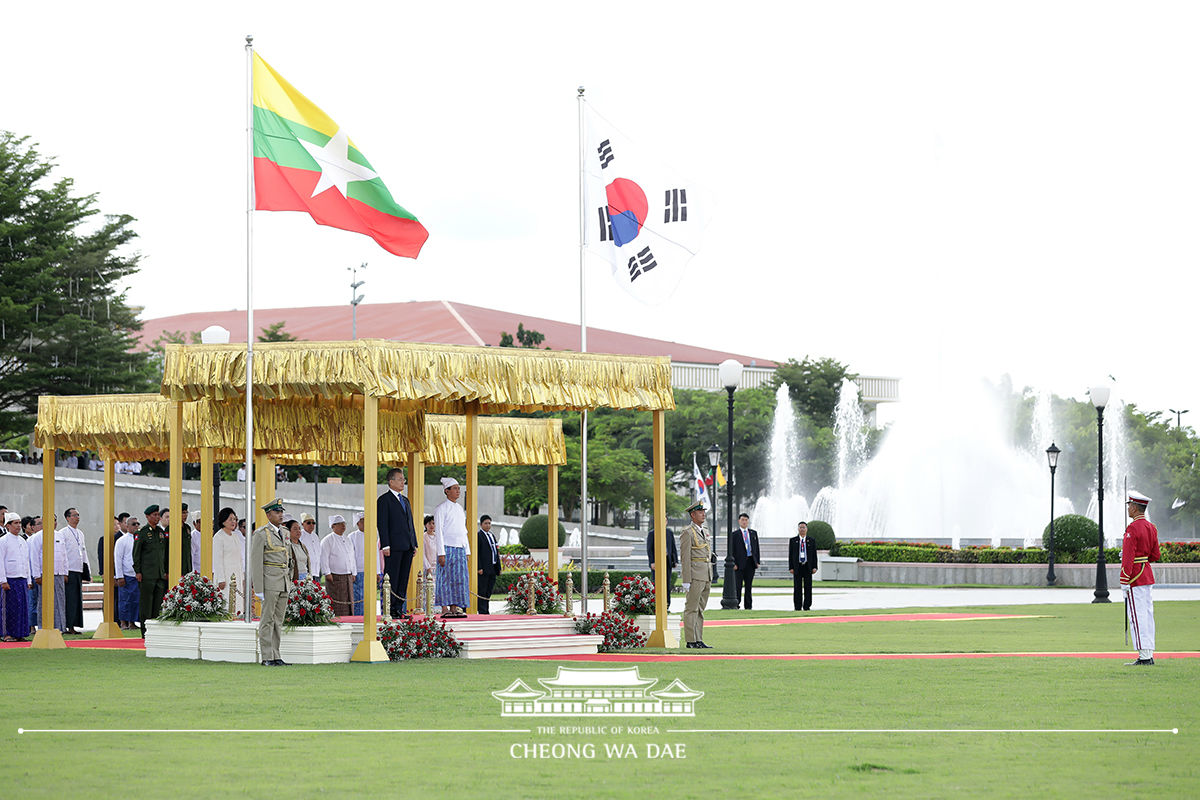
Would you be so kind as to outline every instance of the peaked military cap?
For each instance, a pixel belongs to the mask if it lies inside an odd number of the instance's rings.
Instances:
[[[284,511],[285,509],[283,503],[279,498],[275,498],[260,508],[265,511]]]
[[[685,513],[690,514],[695,511],[700,510],[706,510],[704,505],[702,501],[697,500],[685,509]]]

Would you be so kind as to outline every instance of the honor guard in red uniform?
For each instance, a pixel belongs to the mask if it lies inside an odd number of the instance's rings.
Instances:
[[[1125,591],[1126,609],[1134,647],[1139,651],[1136,660],[1127,664],[1141,666],[1154,665],[1155,631],[1151,590],[1155,581],[1151,564],[1161,560],[1157,529],[1144,515],[1151,498],[1132,490],[1127,497],[1127,511],[1132,520],[1125,531],[1122,544],[1122,565],[1120,581]]]

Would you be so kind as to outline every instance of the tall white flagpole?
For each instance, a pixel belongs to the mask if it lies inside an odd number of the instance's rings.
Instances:
[[[245,623],[252,621],[253,593],[248,579],[250,575],[251,541],[255,523],[253,490],[253,406],[252,402],[253,334],[253,271],[252,267],[254,190],[253,167],[253,35],[246,35],[247,74],[247,124],[246,128],[247,156],[246,264],[246,285],[247,307],[246,340],[247,344],[245,386],[246,413],[245,432],[245,480],[244,484],[247,534],[245,538],[245,552],[246,578],[243,582],[244,598],[243,610]]]
[[[584,86],[579,86],[577,92],[579,143],[579,184],[580,240],[579,260],[581,353],[587,353],[585,246],[585,171]],[[588,497],[587,442],[588,438],[587,427],[588,415],[586,409],[581,416],[581,492],[580,496],[581,568],[581,613],[587,614],[588,582],[588,550],[587,517]],[[558,535],[556,526],[552,526],[554,536]],[[551,510],[552,517],[557,515]]]

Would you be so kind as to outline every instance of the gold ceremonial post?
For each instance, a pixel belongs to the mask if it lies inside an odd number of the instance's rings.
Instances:
[[[388,662],[388,656],[378,638],[377,604],[378,548],[377,514],[379,426],[378,414],[379,404],[378,397],[367,395],[364,399],[362,443],[363,454],[364,496],[364,541],[365,553],[364,562],[363,639],[357,644],[350,660],[358,662]]]
[[[412,513],[417,546],[410,571],[409,584],[406,591],[410,605],[420,604],[421,600],[417,580],[423,570],[424,556],[424,527],[423,523],[424,509],[424,463],[419,453],[413,453],[409,455],[407,496]]]
[[[478,464],[479,458],[478,401],[469,403],[465,417],[466,425],[466,492],[465,511],[469,553],[468,560],[469,584],[469,613],[478,613],[478,547],[471,544],[477,540],[472,528],[478,529]]]
[[[43,528],[42,552],[43,576],[41,587],[42,624],[34,635],[31,646],[35,649],[64,649],[66,645],[61,632],[54,627],[54,535],[55,471],[56,449],[53,436],[47,436],[43,446],[42,508]]]
[[[267,455],[256,454],[254,458],[255,530],[267,524],[266,515],[261,506],[276,497],[275,468],[275,459]]]
[[[389,601],[392,589],[390,580],[390,576],[385,574],[383,578],[382,587],[382,595],[380,599],[380,609],[381,616],[384,622],[390,621],[389,607],[390,605]]]
[[[192,535],[201,535],[201,564],[192,566],[203,575],[213,579],[212,556],[213,533],[216,510],[213,504],[213,482],[214,452],[212,447],[200,447],[201,492],[200,515]]]
[[[535,605],[536,599],[534,582],[532,578],[532,572],[527,574],[527,601],[528,605],[527,614],[532,615],[536,614],[536,609]]]
[[[558,467],[554,464],[547,466],[548,472],[548,562],[548,571],[553,581],[557,584],[558,563]]]
[[[228,606],[230,617],[232,618],[236,617],[237,603],[236,599],[237,589],[236,575],[230,575],[227,586],[228,590]]]
[[[420,614],[428,616],[424,606],[424,578],[423,569],[417,571],[416,580],[415,602],[411,603],[409,607],[413,609],[413,614]]]
[[[103,603],[103,620],[92,637],[96,639],[105,639],[124,638],[122,631],[115,621],[114,594],[115,577],[114,550],[114,543],[112,525],[115,514],[115,468],[113,455],[110,451],[102,452],[104,479],[103,516],[105,527],[102,534],[104,551],[104,563],[105,567],[103,579],[104,594]]]
[[[574,591],[573,576],[569,570],[566,575],[565,607],[564,616],[573,617],[573,595]]]
[[[606,571],[603,576],[602,587],[602,604],[603,612],[606,613],[610,610],[610,582],[609,573]]]
[[[654,496],[655,568],[655,630],[649,634],[646,647],[678,647],[678,633],[668,629],[666,587],[667,574],[665,452],[665,416],[663,411],[657,409],[653,414],[653,454]]]
[[[183,403],[179,400],[173,404],[169,414],[170,459],[169,474],[169,503],[170,517],[169,524],[168,589],[175,586],[181,578],[182,562],[182,527],[185,521],[182,514],[183,424]]]

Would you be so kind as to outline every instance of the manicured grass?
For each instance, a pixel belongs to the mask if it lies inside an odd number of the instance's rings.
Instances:
[[[532,686],[555,675],[556,663],[537,661],[447,661],[268,669],[261,666],[148,659],[140,652],[69,649],[52,651],[0,650],[7,685],[0,699],[4,794],[15,797],[60,797],[77,792],[81,782],[105,794],[190,797],[320,795],[443,797],[479,793],[498,798],[548,798],[568,793],[607,798],[682,797],[956,797],[1193,796],[1200,781],[1195,752],[1200,743],[1200,659],[1163,659],[1153,668],[1126,668],[1113,659],[1021,658],[877,661],[704,661],[638,665],[642,675],[704,691],[694,718],[501,717],[492,693],[519,679]],[[1120,604],[1109,606],[1014,606],[955,610],[1048,615],[1039,619],[960,622],[876,622],[709,628],[704,637],[721,651],[766,652],[1029,651],[1123,650]],[[528,729],[530,733],[16,734],[17,728],[178,728],[347,728]],[[1159,650],[1194,649],[1200,640],[1200,603],[1157,603]],[[556,742],[595,746],[595,758],[513,759],[512,746]],[[975,729],[1114,729],[1178,728],[1180,733],[966,733]],[[905,729],[897,733],[688,733],[687,729]],[[650,745],[684,745],[685,760],[646,760]],[[638,760],[607,758],[605,744],[636,746]],[[608,728],[607,733],[541,733],[562,726]],[[651,733],[612,733],[632,725],[645,726]],[[789,616],[787,612],[751,612],[755,616]],[[952,729],[958,733],[921,733],[919,729]]]

